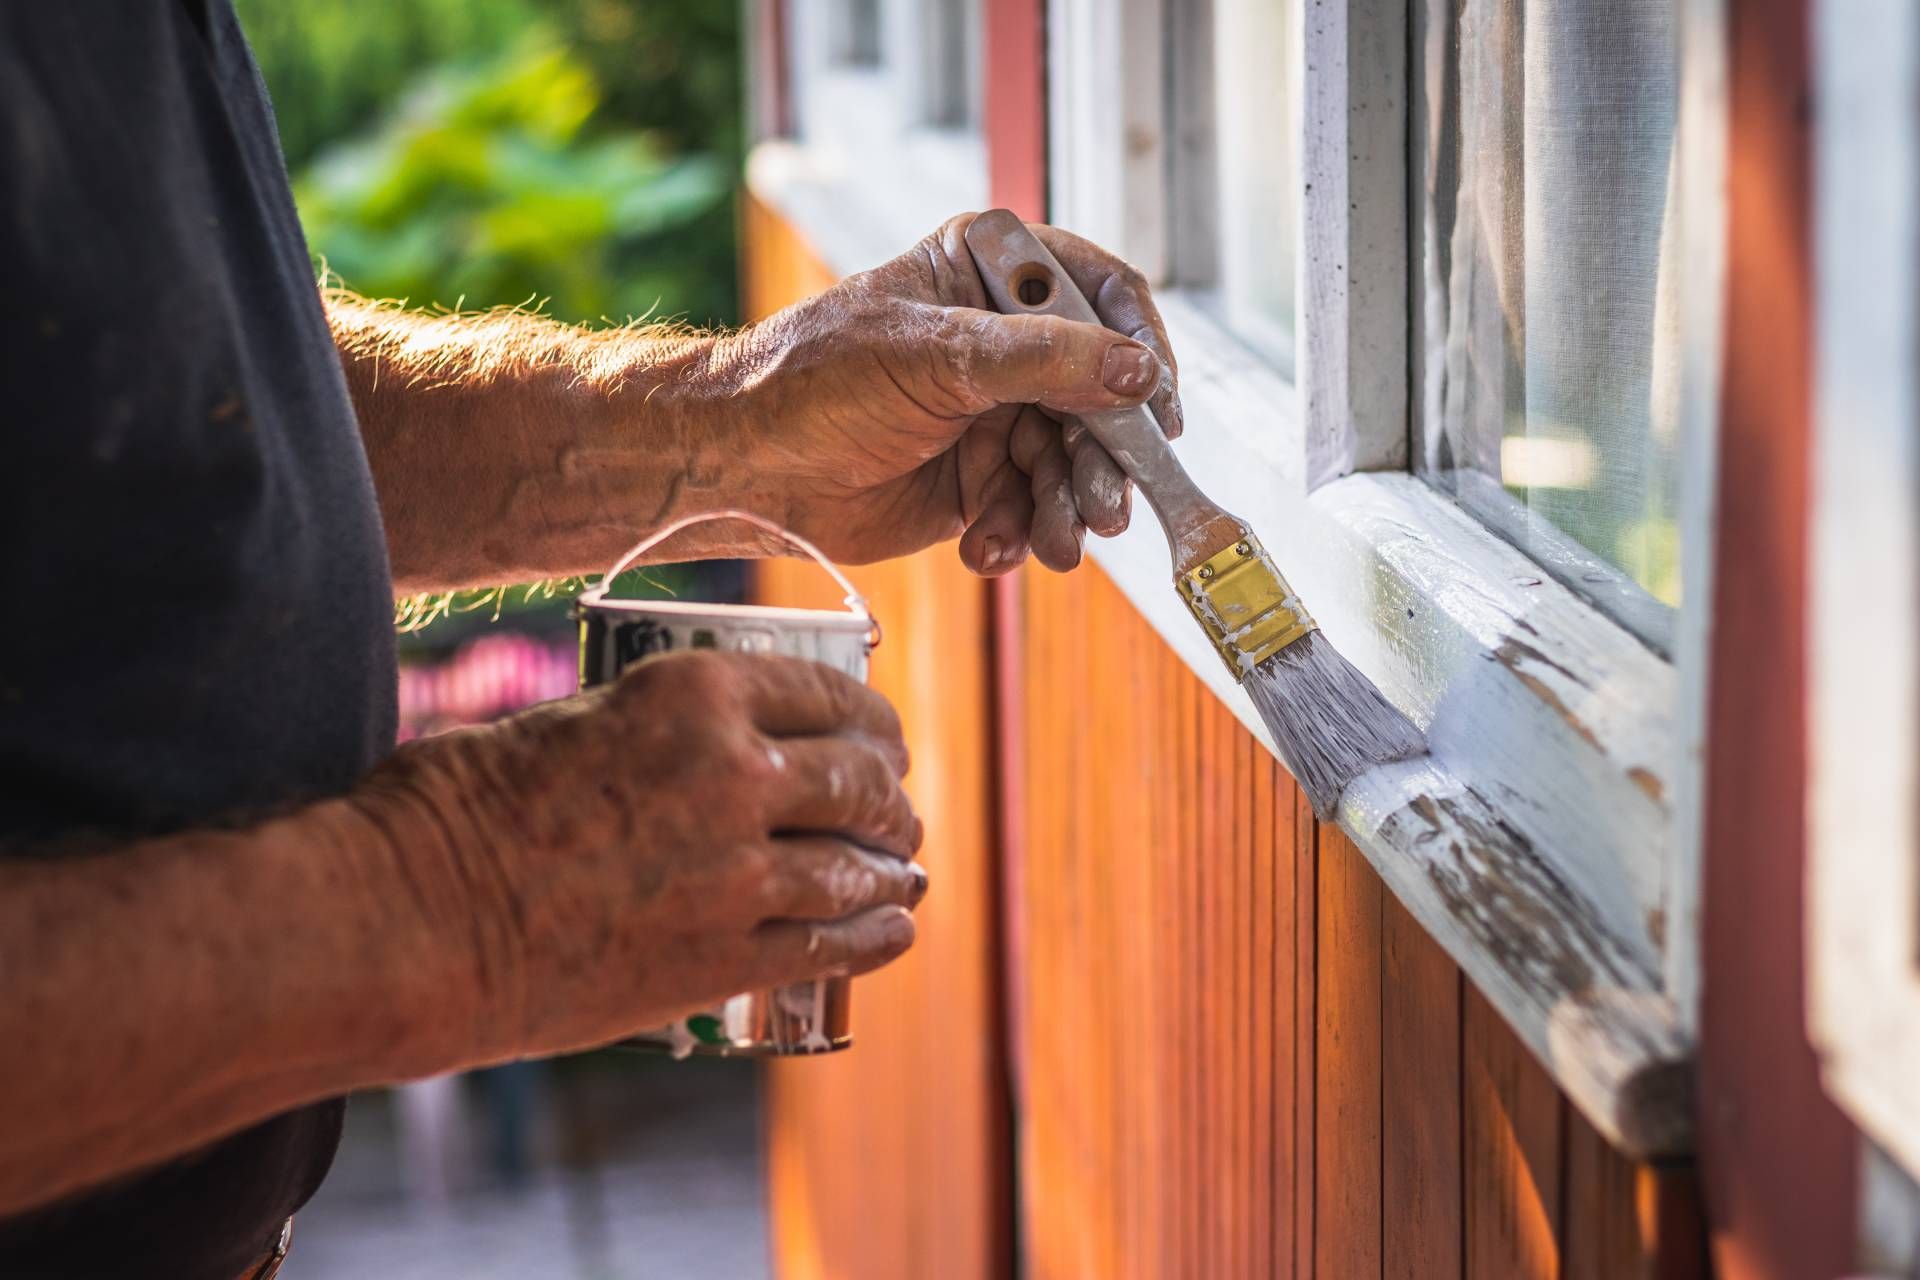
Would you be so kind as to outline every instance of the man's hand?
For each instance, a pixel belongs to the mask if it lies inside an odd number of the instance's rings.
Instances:
[[[1072,414],[1148,402],[1170,436],[1182,429],[1172,353],[1148,290],[1136,270],[1076,236],[1040,225],[1034,229],[1094,305],[1105,326],[994,312],[962,238],[974,215],[961,215],[902,256],[732,335],[705,335],[670,326],[589,330],[510,310],[468,315],[411,312],[330,289],[326,303],[379,497],[396,588],[408,593],[601,571],[646,533],[684,516],[729,507],[752,509],[810,538],[836,559],[854,564],[898,556],[959,535],[963,562],[983,575],[1007,572],[1031,554],[1055,570],[1077,565],[1085,532],[1118,533],[1129,521],[1130,485],[1100,447],[1072,423]],[[688,529],[655,549],[656,562],[785,552],[755,531],[720,522]]]
[[[714,358],[730,394],[719,408],[736,416],[750,489],[740,504],[782,520],[840,561],[862,563],[904,554],[960,534],[962,559],[973,571],[992,576],[1015,568],[1032,552],[1047,567],[1062,571],[1078,564],[1085,531],[1111,536],[1129,523],[1130,486],[1117,466],[1069,415],[1148,402],[1171,437],[1182,431],[1172,352],[1146,284],[1135,269],[1076,236],[1044,225],[1033,227],[1095,307],[1107,328],[1043,316],[1003,316],[994,312],[963,238],[974,214],[954,218],[906,254],[771,317],[721,344]]]
[[[469,1062],[551,1053],[604,1043],[737,993],[829,973],[866,971],[900,955],[914,939],[910,908],[926,889],[925,873],[912,861],[922,830],[899,783],[908,762],[895,712],[878,693],[821,664],[781,657],[698,652],[646,659],[611,685],[481,728],[452,733],[405,747],[356,796],[356,806],[381,830],[430,932],[471,954],[471,992],[475,1031]]]

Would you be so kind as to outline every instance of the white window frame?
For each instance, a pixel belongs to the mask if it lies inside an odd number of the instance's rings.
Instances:
[[[1808,899],[1809,1023],[1827,1088],[1869,1135],[1911,1173],[1920,1173],[1920,440],[1920,372],[1914,365],[1920,346],[1920,246],[1913,241],[1920,210],[1920,14],[1908,0],[1823,0],[1815,17],[1815,71],[1820,107],[1816,145],[1816,381],[1810,623],[1810,774]]]
[[[1585,1115],[1624,1153],[1647,1158],[1689,1151],[1699,949],[1697,891],[1722,249],[1725,0],[1679,0],[1688,52],[1680,121],[1685,197],[1682,541],[1688,594],[1670,660],[1663,659],[1407,470],[1407,0],[1300,1],[1304,78],[1301,238],[1294,378],[1265,363],[1220,326],[1206,298],[1174,287],[1157,291],[1175,348],[1190,428],[1178,451],[1203,487],[1258,529],[1335,643],[1430,733],[1432,759],[1378,770],[1349,786],[1338,819],[1398,896],[1502,1012]],[[1159,282],[1178,275],[1195,246],[1171,191],[1206,138],[1195,107],[1162,91],[1194,33],[1168,29],[1168,13],[1192,14],[1197,0],[1048,0],[1050,217],[1122,253]],[[850,273],[893,256],[955,211],[985,207],[984,158],[960,180],[915,165],[912,96],[893,90],[896,170],[850,163],[849,138],[865,149],[887,100],[837,92],[806,41],[807,14],[829,0],[792,0],[799,139],[760,144],[749,162],[748,185],[802,232],[831,268]],[[1151,520],[1112,540],[1089,540],[1092,555],[1199,677],[1271,748],[1266,729],[1170,589],[1168,550]]]
[[[1679,0],[1689,50],[1680,129],[1686,196],[1683,552],[1690,601],[1668,662],[1408,471],[1408,0],[1301,1],[1304,36],[1297,379],[1288,381],[1224,331],[1201,301],[1175,288],[1159,293],[1178,360],[1189,431],[1179,452],[1204,489],[1256,527],[1335,643],[1431,734],[1432,761],[1375,771],[1348,788],[1339,820],[1409,909],[1505,1015],[1587,1117],[1622,1150],[1639,1157],[1677,1154],[1691,1148],[1690,1068],[1696,1023],[1700,798],[1720,294],[1725,35],[1720,0]],[[1050,0],[1052,220],[1106,243],[1161,281],[1182,250],[1170,241],[1168,138],[1193,137],[1176,95],[1153,94],[1183,41],[1161,37],[1172,0]],[[1143,520],[1117,539],[1090,543],[1091,554],[1189,664],[1264,743],[1267,731],[1168,589],[1168,554],[1156,527]]]
[[[788,0],[788,71],[795,137],[758,142],[748,160],[748,185],[802,229],[825,264],[842,275],[872,267],[897,255],[957,212],[984,207],[988,189],[985,147],[978,127],[935,123],[937,107],[927,73],[939,34],[919,0],[881,0],[881,61],[872,68],[836,62],[829,47],[831,7],[845,0]],[[966,0],[978,27],[979,0]]]

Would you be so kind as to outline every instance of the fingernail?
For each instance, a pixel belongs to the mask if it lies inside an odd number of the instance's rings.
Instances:
[[[908,907],[915,907],[925,898],[929,885],[929,878],[926,870],[917,863],[910,865],[911,886]]]
[[[989,536],[983,540],[981,566],[983,570],[992,570],[1000,564],[1004,555],[1004,548],[1002,539],[996,536]]]
[[[1177,436],[1183,432],[1184,426],[1184,406],[1178,391],[1175,391],[1170,401],[1170,436]]]
[[[1116,345],[1110,348],[1104,359],[1102,376],[1105,387],[1118,394],[1136,395],[1147,390],[1156,384],[1159,376],[1158,362],[1151,352],[1144,347]]]

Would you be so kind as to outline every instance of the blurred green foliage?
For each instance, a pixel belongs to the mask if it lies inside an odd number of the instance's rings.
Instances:
[[[369,295],[468,308],[536,302],[558,318],[587,322],[680,316],[700,325],[733,323],[736,310],[732,195],[739,169],[741,140],[738,5],[647,0],[235,0],[273,97],[311,249],[346,285]]]
[[[740,6],[730,0],[234,0],[270,92],[310,249],[346,285],[370,296],[469,308],[536,303],[556,318],[585,323],[649,316],[717,326],[737,321],[733,199],[742,160]],[[430,637],[407,637],[409,652],[450,647],[505,613],[521,626],[561,624],[574,583],[544,583],[400,602],[402,627],[434,626]],[[705,570],[665,568],[630,577],[621,594],[708,594]]]

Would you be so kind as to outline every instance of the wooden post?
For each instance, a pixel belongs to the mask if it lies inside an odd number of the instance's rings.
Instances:
[[[1809,221],[1812,113],[1807,0],[1741,0],[1728,5],[1730,98],[1728,285],[1719,465],[1702,909],[1703,961],[1697,1128],[1716,1271],[1727,1279],[1836,1276],[1850,1267],[1856,1219],[1857,1136],[1822,1090],[1805,1026],[1804,897],[1807,540],[1812,318]]]

